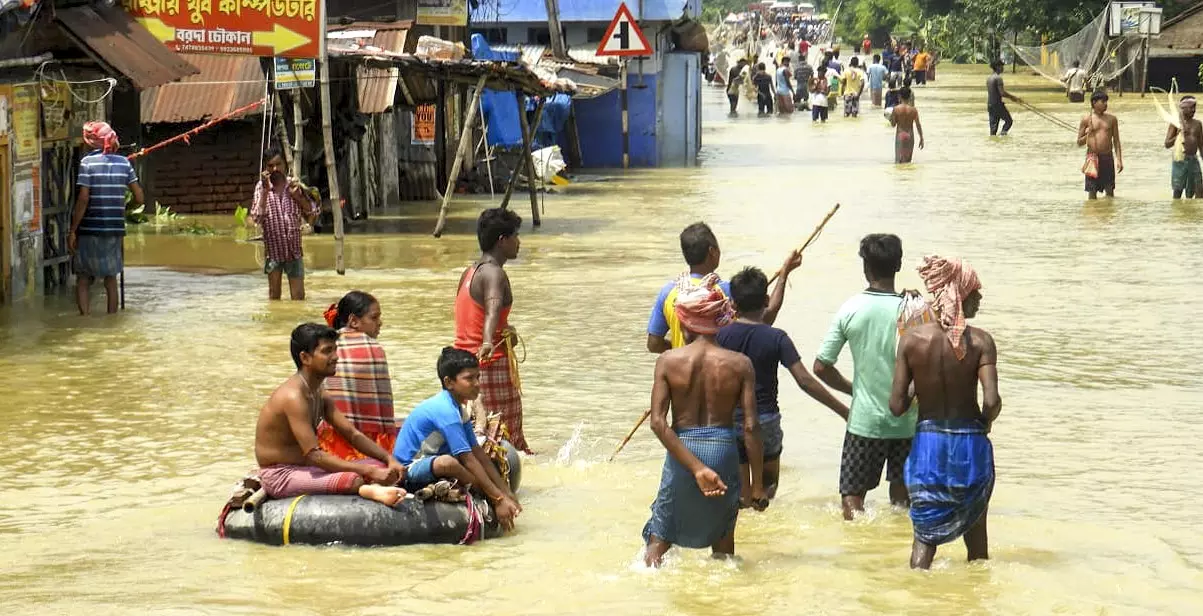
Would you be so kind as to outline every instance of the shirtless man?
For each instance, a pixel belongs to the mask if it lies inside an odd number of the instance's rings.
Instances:
[[[899,92],[900,102],[892,109],[889,119],[891,126],[896,127],[895,144],[895,164],[911,163],[915,145],[914,139],[915,133],[919,134],[918,149],[924,149],[924,137],[918,111],[911,102],[911,90],[909,86],[904,86]]]
[[[740,465],[733,417],[736,405],[746,409],[756,409],[755,378],[751,361],[743,354],[721,348],[715,341],[715,334],[734,317],[728,299],[717,287],[717,277],[711,273],[698,284],[683,275],[674,309],[687,335],[688,345],[662,353],[656,363],[651,405],[651,428],[667,451],[660,487],[643,532],[646,566],[660,566],[663,555],[674,545],[695,548],[710,547],[715,558],[734,555],[734,532],[739,509]],[[744,413],[743,436],[752,478],[751,500],[759,511],[768,506],[762,481],[763,451],[757,412]],[[671,404],[672,422],[667,419]]]
[[[330,327],[306,322],[294,329],[291,338],[291,355],[299,371],[274,391],[260,413],[255,432],[255,452],[262,486],[271,498],[285,498],[307,494],[355,494],[392,506],[405,495],[405,490],[395,487],[405,476],[405,467],[377,444],[358,430],[334,405],[322,386],[324,380],[336,374],[338,333]],[[350,462],[319,449],[316,427],[323,419],[350,444],[371,459],[362,463]]]
[[[1180,103],[1180,117],[1181,129],[1171,123],[1164,143],[1167,149],[1174,149],[1171,172],[1173,199],[1203,197],[1203,175],[1198,157],[1200,139],[1203,134],[1203,123],[1194,118],[1196,110],[1196,99],[1191,96],[1183,96]],[[1180,143],[1181,149],[1177,149]]]
[[[1098,191],[1104,191],[1107,197],[1113,197],[1117,174],[1123,171],[1122,147],[1120,140],[1117,117],[1107,112],[1108,104],[1108,95],[1103,90],[1096,90],[1091,97],[1092,112],[1081,120],[1078,133],[1077,145],[1087,147],[1087,163],[1083,168],[1085,176],[1085,189],[1088,193],[1089,199],[1097,199]]]
[[[912,568],[929,569],[938,546],[964,536],[969,560],[988,559],[986,515],[995,480],[992,444],[987,435],[1001,408],[996,367],[997,353],[992,335],[965,322],[979,311],[981,285],[974,270],[960,260],[926,257],[919,271],[929,291],[934,294],[938,321],[910,328],[899,341],[890,401],[891,412],[898,417],[908,410],[915,395],[919,399],[918,423],[905,470],[915,536],[910,563]],[[981,383],[984,402],[979,409],[977,387]]]

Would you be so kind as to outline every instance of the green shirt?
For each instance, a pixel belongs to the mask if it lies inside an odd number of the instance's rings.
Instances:
[[[914,407],[901,417],[894,417],[889,408],[898,336],[897,321],[901,307],[901,296],[894,294],[868,290],[851,298],[843,305],[834,319],[818,354],[818,361],[834,366],[846,342],[851,348],[854,367],[852,400],[847,428],[848,432],[863,437],[883,439],[910,438],[914,436],[917,412]]]

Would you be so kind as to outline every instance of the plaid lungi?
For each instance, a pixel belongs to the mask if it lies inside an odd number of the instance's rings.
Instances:
[[[510,370],[509,355],[486,363],[480,367],[480,384],[481,390],[478,402],[487,415],[497,414],[508,431],[509,441],[520,450],[528,454],[533,453],[528,446],[523,433],[522,422],[523,409],[520,390],[513,382]]]
[[[340,472],[332,473],[317,467],[279,464],[260,468],[258,474],[263,488],[271,498],[285,498],[307,494],[357,494],[356,480],[360,479],[360,474],[353,472]],[[384,466],[378,460],[368,459],[359,463],[377,466]]]

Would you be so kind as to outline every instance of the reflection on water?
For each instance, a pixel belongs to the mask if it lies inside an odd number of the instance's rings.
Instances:
[[[707,89],[701,168],[635,171],[548,197],[544,229],[524,228],[523,257],[509,268],[517,297],[513,320],[530,348],[523,370],[529,440],[539,453],[524,474],[524,512],[516,535],[468,548],[437,546],[375,550],[279,548],[216,540],[212,526],[229,486],[253,463],[250,446],[256,412],[271,389],[291,373],[286,334],[353,287],[381,298],[398,409],[410,408],[437,387],[432,363],[452,335],[451,304],[458,273],[475,255],[473,217],[485,202],[457,199],[447,237],[430,238],[436,205],[417,206],[388,233],[348,236],[346,277],[334,275],[330,237],[306,238],[308,301],[268,303],[261,268],[261,245],[236,239],[226,218],[205,220],[224,232],[211,237],[134,232],[126,246],[130,265],[126,283],[130,310],[114,318],[79,319],[66,297],[0,313],[5,489],[0,504],[0,533],[10,557],[0,564],[0,604],[31,613],[93,614],[143,612],[421,614],[499,609],[529,614],[863,613],[1190,613],[1203,592],[1197,470],[1203,463],[1195,432],[1203,377],[1197,361],[1200,286],[1194,268],[1203,213],[1196,203],[1170,200],[1163,128],[1147,99],[1113,98],[1125,140],[1126,165],[1115,200],[1086,203],[1073,135],[1019,108],[1011,137],[992,140],[986,133],[982,69],[943,68],[937,83],[917,93],[928,145],[906,169],[892,166],[892,135],[878,114],[813,127],[807,118],[726,118],[723,92]],[[926,252],[964,256],[979,268],[985,287],[980,323],[998,339],[1004,412],[994,432],[1000,478],[991,509],[992,562],[966,565],[960,543],[943,548],[930,574],[909,573],[910,522],[874,492],[865,520],[841,522],[835,493],[842,426],[796,389],[782,387],[786,444],[781,494],[767,513],[740,518],[737,563],[713,562],[702,552],[679,552],[663,572],[638,568],[639,534],[659,478],[663,451],[644,428],[615,463],[603,462],[647,404],[652,359],[644,350],[644,327],[656,289],[682,268],[675,236],[684,225],[703,218],[719,233],[727,277],[749,264],[772,270],[837,200],[843,204],[795,277],[779,322],[809,357],[841,302],[864,286],[855,247],[865,232],[897,231],[907,252],[901,285],[919,287],[912,265]],[[1008,76],[1008,84],[1043,109],[1073,123],[1084,110],[1052,92],[1025,91],[1035,79]]]

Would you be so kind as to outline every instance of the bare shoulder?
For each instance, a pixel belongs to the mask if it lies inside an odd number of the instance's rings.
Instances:
[[[750,358],[742,353],[721,348],[714,351],[716,357],[725,364],[737,370],[742,373],[747,372],[753,372],[753,365]]]
[[[991,334],[985,330],[977,327],[967,326],[966,333],[972,346],[980,350],[984,353],[988,353],[995,352],[995,342]]]

